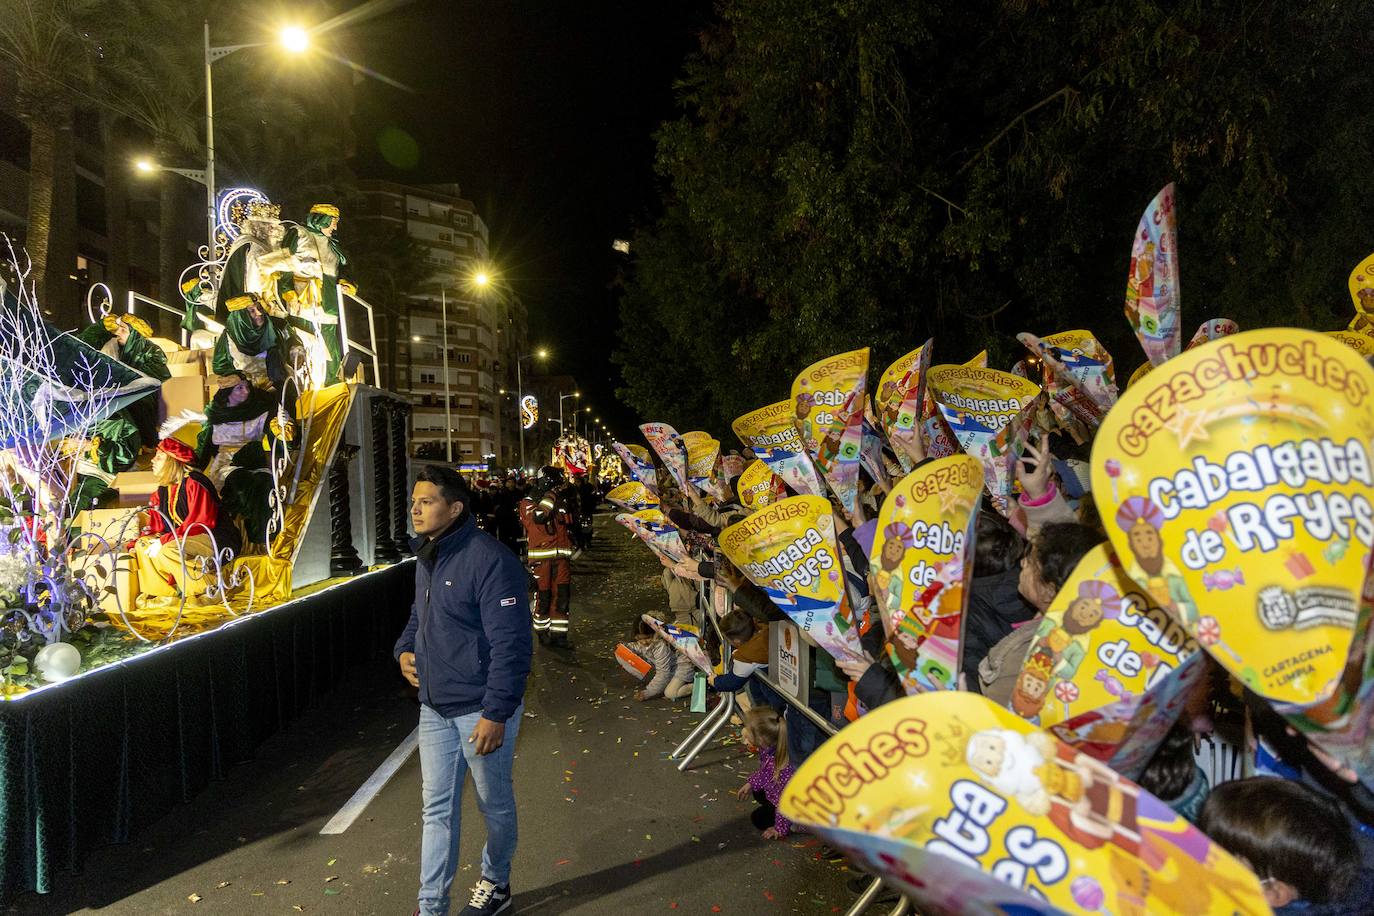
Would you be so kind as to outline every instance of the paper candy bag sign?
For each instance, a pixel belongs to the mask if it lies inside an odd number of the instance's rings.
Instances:
[[[818,495],[823,492],[823,486],[794,424],[792,401],[780,401],[737,418],[732,424],[732,429],[743,444],[755,452],[756,457],[765,462],[770,469],[797,492]]]
[[[659,502],[656,497],[639,481],[631,481],[614,488],[607,493],[606,498],[616,505],[630,512],[637,512],[649,509],[657,509]]]
[[[630,514],[622,513],[615,515],[615,520],[642,540],[657,555],[675,563],[687,559],[687,551],[683,543],[679,529],[668,521],[661,511],[654,509],[649,509]]]
[[[849,516],[853,519],[857,506],[857,491],[869,350],[865,348],[830,357],[813,364],[797,376],[792,385],[794,420],[806,450]]]
[[[1198,347],[1160,366],[1127,391],[1099,431],[1092,457],[1093,488],[1113,543],[1129,576],[1182,624],[1212,656],[1261,696],[1282,703],[1311,704],[1331,694],[1347,661],[1374,531],[1374,466],[1369,449],[1374,432],[1374,371],[1350,348],[1328,336],[1295,329],[1268,329],[1238,334]]]
[[[920,419],[925,396],[925,375],[930,363],[934,341],[928,340],[925,344],[899,358],[888,367],[880,378],[874,396],[875,413],[904,470],[909,472],[925,453],[921,438]]]
[[[1011,696],[1012,711],[1050,731],[1067,743],[1130,776],[1144,764],[1177,717],[1188,692],[1202,672],[1197,644],[1180,625],[1127,576],[1105,544],[1085,554],[1038,624]]]
[[[720,443],[705,432],[696,431],[683,434],[680,438],[687,452],[687,476],[690,483],[704,491],[708,488],[714,476],[716,464],[719,457]]]
[[[851,853],[912,899],[919,911],[967,912],[975,900],[981,912],[1059,913],[1063,912],[1268,914],[1259,882],[1252,874],[1165,805],[1100,762],[1080,754],[983,697],[965,692],[910,696],[873,710],[840,732],[809,757],[787,785],[779,805],[783,814]]]
[[[1174,185],[1170,184],[1160,191],[1141,216],[1133,242],[1125,301],[1125,313],[1152,366],[1159,366],[1180,351],[1180,293],[1177,248],[1177,234]]]
[[[1020,333],[1017,338],[1044,361],[1046,384],[1056,416],[1062,411],[1091,429],[1095,429],[1117,399],[1118,393],[1111,356],[1096,338],[1088,331],[1072,330],[1041,338],[1029,333]]]
[[[630,475],[641,483],[652,492],[657,492],[657,475],[647,450],[641,446],[623,444],[619,442],[613,442],[613,448],[621,459]]]
[[[1009,373],[973,366],[940,365],[930,369],[928,385],[940,412],[962,449],[982,463],[987,487],[999,510],[1008,514],[1013,476],[1013,465],[1021,443],[1033,417],[1033,406],[1041,391],[1040,387],[1027,379]]]
[[[712,671],[712,666],[708,655],[700,645],[700,634],[696,627],[683,627],[664,622],[649,614],[644,614],[640,617],[660,636],[685,655],[692,664],[709,675]]]
[[[687,486],[687,451],[681,437],[671,426],[661,423],[648,423],[641,425],[640,430],[655,452],[663,462],[677,486],[685,490]]]
[[[719,544],[728,558],[825,651],[837,658],[861,657],[858,629],[850,618],[841,563],[834,536],[834,523],[829,502],[822,497],[803,495],[783,499],[756,512],[720,532]]]
[[[747,467],[739,477],[738,486],[741,503],[751,512],[764,507],[781,498],[783,492],[779,485],[780,481],[764,461],[756,460]]]
[[[971,572],[972,526],[983,484],[980,462],[968,456],[953,456],[925,464],[898,482],[882,506],[870,558],[877,590],[873,597],[892,625],[888,653],[906,692],[953,689],[959,666],[962,622]]]

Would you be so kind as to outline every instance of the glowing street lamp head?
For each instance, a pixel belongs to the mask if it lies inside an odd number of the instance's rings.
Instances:
[[[490,282],[490,276],[484,271],[478,271],[473,275],[472,280],[474,284],[479,287],[486,287]]]
[[[136,169],[141,172],[146,174],[150,174],[157,171],[157,166],[150,160],[146,158],[139,158],[134,164]]]
[[[308,32],[300,26],[292,25],[282,29],[279,35],[280,43],[285,50],[292,53],[302,53],[310,47],[310,37]]]
[[[549,351],[545,348],[541,348],[536,352],[536,356],[540,359],[547,359],[549,355]]]

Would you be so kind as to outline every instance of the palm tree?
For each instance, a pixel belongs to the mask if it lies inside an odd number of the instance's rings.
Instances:
[[[59,157],[71,157],[70,133],[75,106],[89,94],[99,50],[90,30],[99,20],[104,0],[0,0],[0,57],[16,73],[18,89],[16,100],[17,114],[30,131],[29,192],[25,246],[32,263],[31,279],[47,310],[64,309],[73,305],[66,281],[67,271],[75,265],[56,265],[54,270],[48,269],[53,219],[74,218],[74,214],[55,213],[55,175],[72,170],[60,168]]]

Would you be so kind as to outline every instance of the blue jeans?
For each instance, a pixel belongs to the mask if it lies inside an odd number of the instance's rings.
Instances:
[[[485,821],[488,834],[482,857],[482,875],[502,887],[507,884],[517,841],[517,816],[512,777],[512,760],[524,704],[508,719],[502,747],[486,756],[478,756],[467,741],[481,716],[480,711],[449,719],[421,703],[418,740],[423,784],[422,842],[418,902],[422,916],[443,916],[448,913],[450,888],[458,865],[462,792],[467,770],[471,768],[479,807]]]

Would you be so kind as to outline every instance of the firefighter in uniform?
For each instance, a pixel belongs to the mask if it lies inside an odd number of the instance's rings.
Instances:
[[[530,568],[536,579],[538,600],[533,612],[533,624],[540,643],[564,647],[568,646],[572,542],[570,529],[573,522],[558,493],[563,481],[562,470],[549,466],[542,469],[530,494],[519,503],[519,515],[526,534]]]

